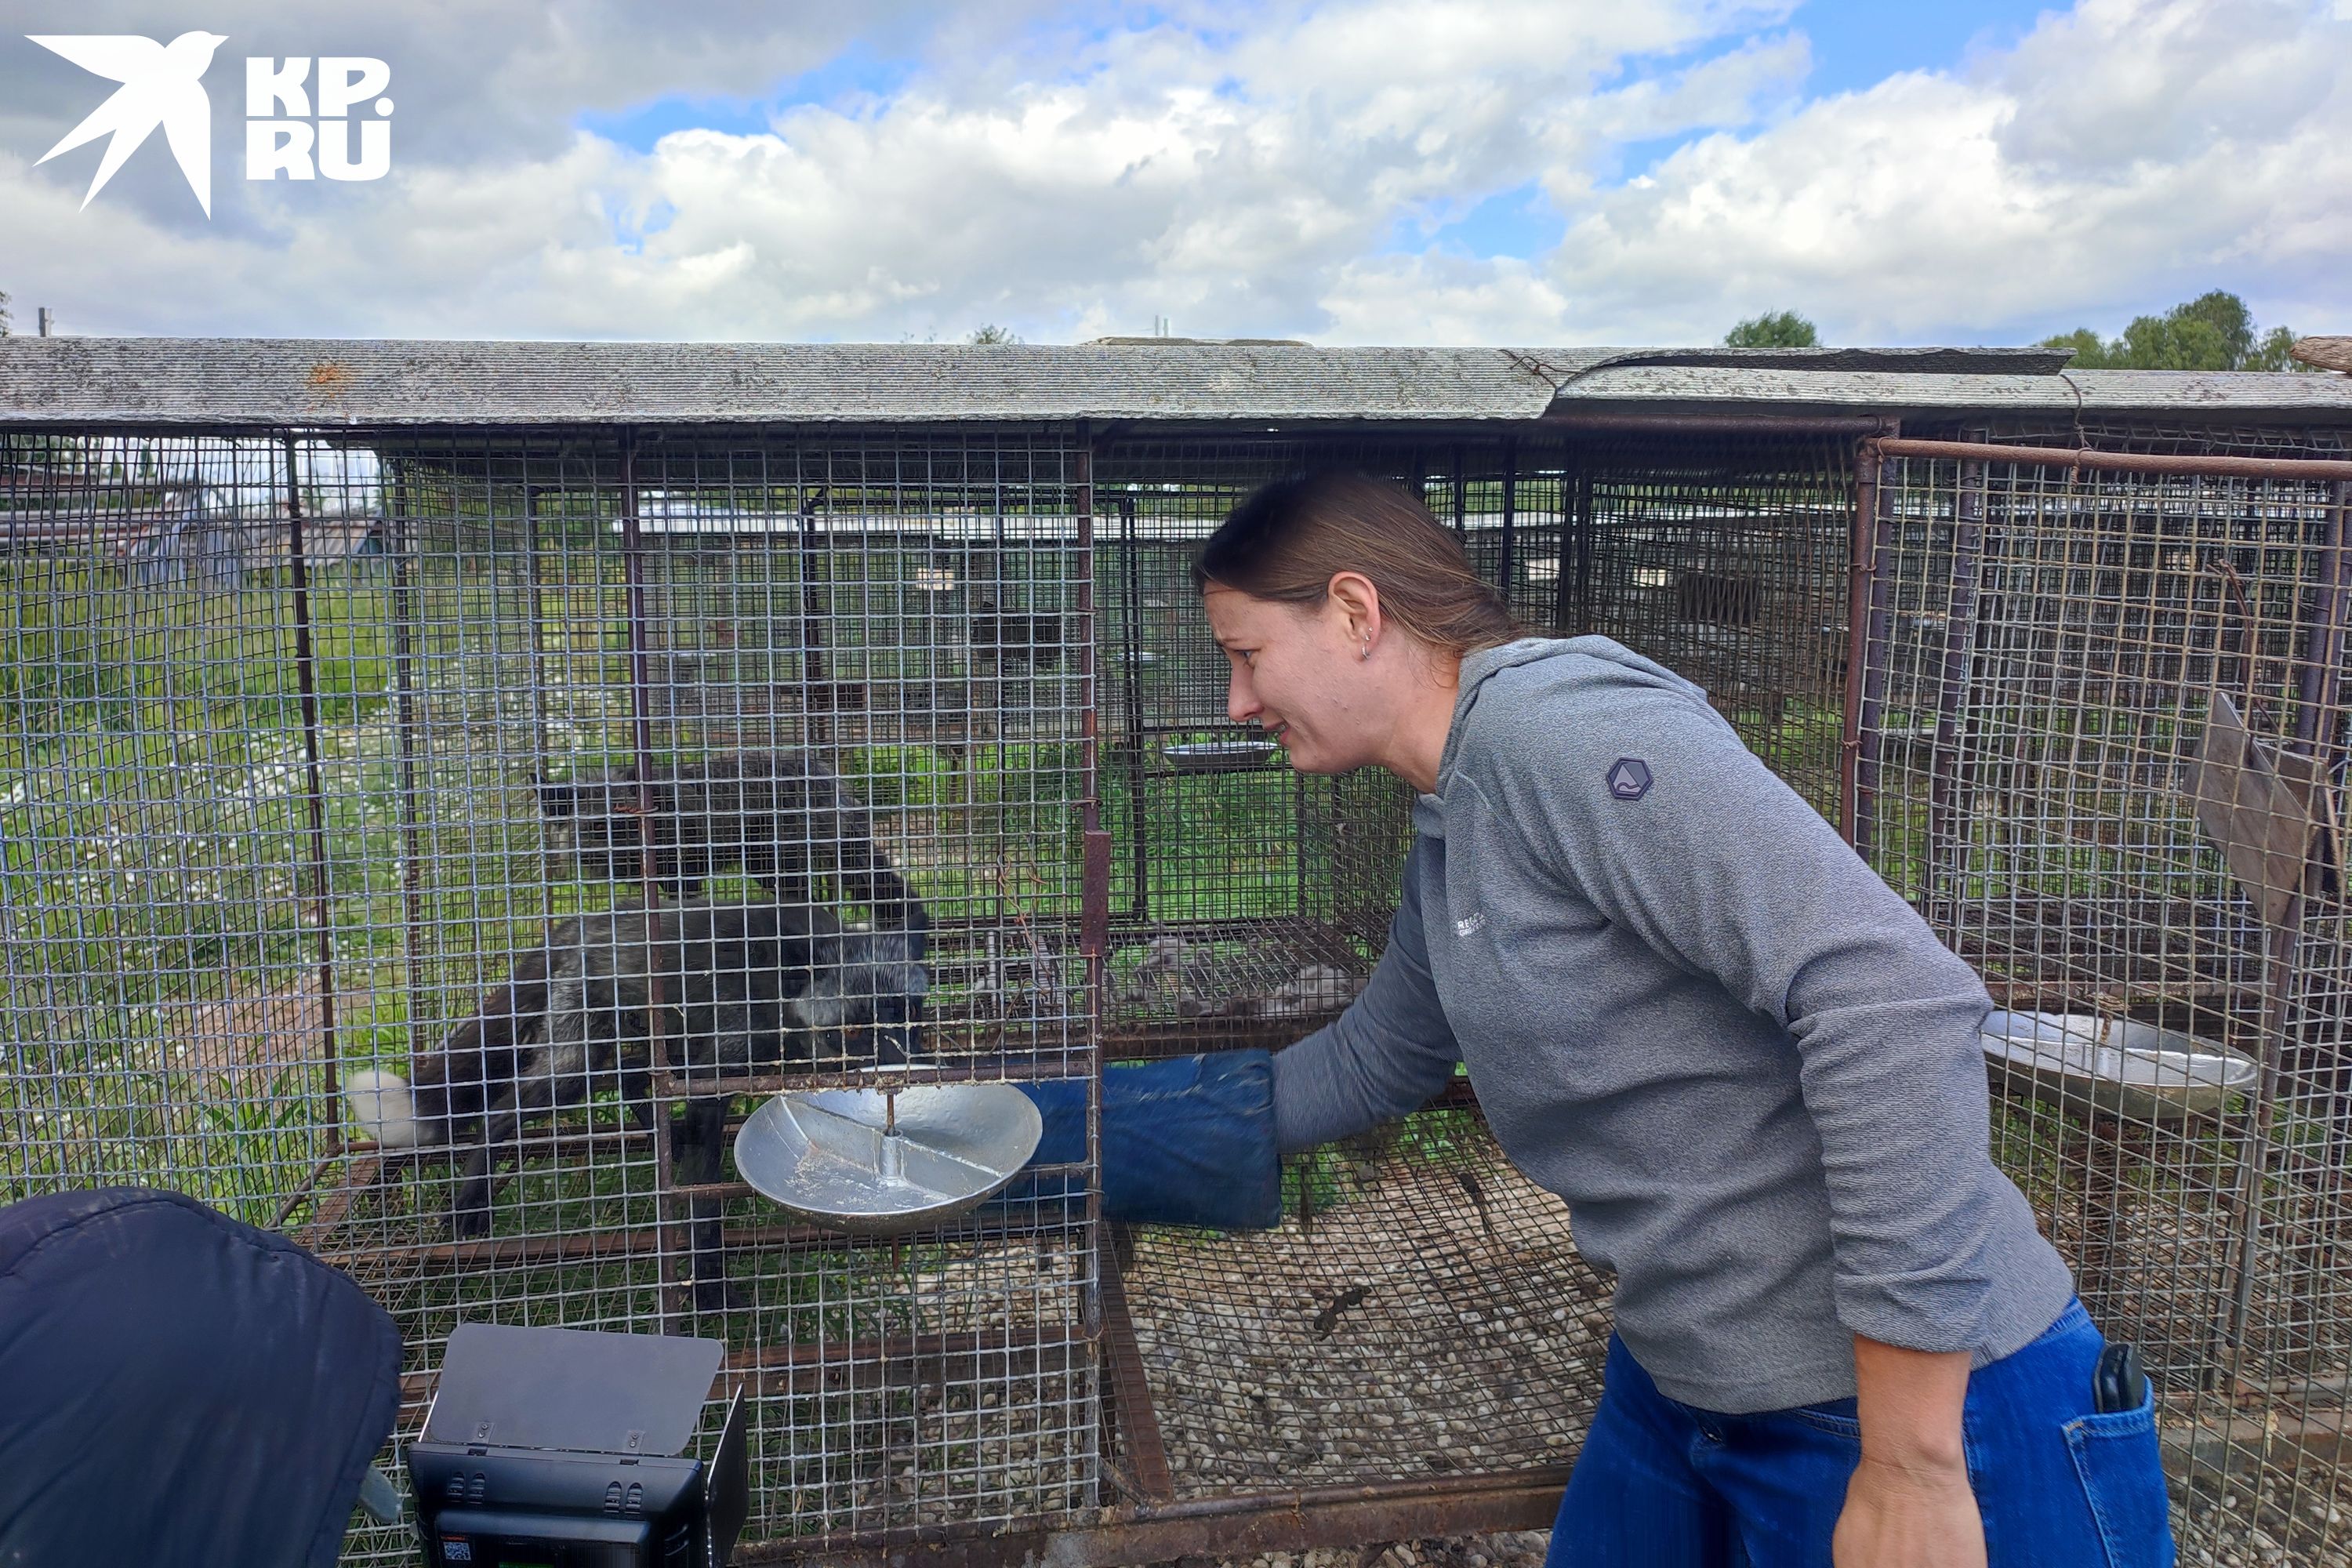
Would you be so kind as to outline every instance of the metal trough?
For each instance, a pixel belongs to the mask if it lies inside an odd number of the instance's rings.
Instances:
[[[1996,1083],[2019,1086],[2045,1103],[2074,1112],[2095,1111],[2134,1121],[2168,1123],[2223,1113],[2233,1097],[2252,1093],[2259,1078],[2259,1065],[2239,1052],[2189,1034],[2142,1023],[2090,1015],[1995,1010],[1980,1028],[1982,1046]]]
[[[1239,740],[1171,744],[1161,749],[1176,773],[1218,773],[1253,770],[1263,766],[1276,756],[1278,748],[1274,741]]]

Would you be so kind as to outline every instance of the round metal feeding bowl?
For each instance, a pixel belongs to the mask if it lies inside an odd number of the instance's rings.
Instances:
[[[1276,742],[1261,740],[1235,740],[1228,741],[1169,744],[1161,750],[1177,771],[1186,773],[1215,773],[1251,770],[1263,766],[1277,753]]]
[[[780,1206],[816,1225],[862,1234],[892,1235],[939,1225],[972,1208],[1007,1185],[1034,1154],[1043,1133],[1042,1115],[1029,1097],[1010,1084],[974,1082],[909,1087],[890,1093],[878,1089],[823,1089],[780,1094],[752,1113],[736,1136],[736,1165],[744,1181]]]
[[[2076,1112],[2093,1110],[2139,1122],[2173,1122],[2223,1113],[2233,1098],[2252,1093],[2259,1079],[2258,1064],[2239,1052],[2191,1035],[2142,1023],[2088,1015],[1995,1010],[1982,1026],[1981,1039],[1990,1069],[2047,1103]]]

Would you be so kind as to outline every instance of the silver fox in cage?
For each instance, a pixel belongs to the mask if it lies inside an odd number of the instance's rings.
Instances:
[[[788,902],[812,902],[815,876],[831,873],[845,902],[866,903],[878,925],[899,924],[909,897],[904,882],[874,844],[870,814],[846,784],[810,751],[727,752],[685,764],[625,765],[583,771],[571,780],[539,784],[550,847],[570,852],[588,875],[634,881],[643,874],[646,834],[640,821],[651,821],[654,880],[673,898],[695,898],[710,876],[739,868]]]
[[[471,1148],[453,1205],[453,1229],[461,1237],[487,1230],[499,1151],[515,1143],[524,1117],[585,1101],[599,1088],[617,1085],[641,1125],[649,1123],[651,1047],[657,1019],[670,1067],[687,1079],[750,1072],[839,1070],[904,1062],[920,1055],[928,916],[868,836],[863,808],[835,776],[796,753],[792,774],[760,773],[764,756],[729,757],[656,781],[657,841],[679,847],[676,858],[661,863],[680,887],[737,864],[765,877],[788,902],[657,904],[579,916],[551,926],[541,945],[517,954],[508,975],[417,1068],[414,1083],[376,1068],[352,1074],[345,1085],[357,1124],[387,1148]],[[887,925],[854,931],[815,901],[811,868],[823,858],[843,893],[864,900]],[[566,798],[575,823],[594,824],[635,793],[615,779]],[[587,868],[625,874],[618,831],[607,824],[573,838]],[[749,793],[758,808],[737,809]]]

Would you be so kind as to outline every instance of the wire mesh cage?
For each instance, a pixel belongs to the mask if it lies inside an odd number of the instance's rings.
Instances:
[[[716,1334],[752,1408],[751,1561],[924,1541],[1008,1557],[1064,1529],[1090,1561],[1144,1560],[1241,1541],[1336,1543],[1547,1517],[1598,1394],[1609,1284],[1574,1255],[1561,1206],[1502,1159],[1465,1085],[1392,1131],[1295,1160],[1278,1228],[1242,1237],[1101,1226],[1096,1151],[1035,1191],[899,1240],[854,1239],[793,1221],[742,1182],[728,1146],[746,1110],[782,1088],[1084,1078],[1109,1060],[1294,1040],[1345,1007],[1381,950],[1410,836],[1409,795],[1384,777],[1306,778],[1226,714],[1226,665],[1199,619],[1191,555],[1236,500],[1279,474],[1347,466],[1417,489],[1532,631],[1608,635],[1697,680],[1750,745],[1843,830],[1990,982],[1995,1141],[2111,1331],[2137,1340],[2158,1378],[2183,1542],[2215,1552],[2344,1552],[2335,1445],[2348,1362],[2336,1250],[2352,1113],[2336,806],[2345,773],[2344,479],[2260,463],[2336,454],[2334,431],[1969,425],[1964,449],[1823,434],[1477,426],[1328,432],[1139,426],[519,426],[3,433],[0,789],[0,1196],[106,1181],[164,1183],[298,1237],[365,1284],[399,1319],[411,1352],[400,1436],[415,1434],[447,1331],[461,1320]],[[2063,437],[2152,455],[2158,469],[2055,466],[2032,444]],[[398,1533],[360,1528],[354,1560],[401,1560]]]
[[[420,1416],[438,1344],[461,1319],[718,1334],[751,1397],[763,1535],[1059,1515],[1098,1502],[1093,1226],[1082,1197],[1012,1203],[907,1242],[859,1242],[793,1223],[726,1172],[726,1139],[740,1100],[787,1086],[1088,1075],[1094,1064],[1078,868],[1090,785],[1090,567],[1083,456],[1064,440],[1018,437],[962,445],[746,442],[604,433],[412,436],[331,448],[313,439],[178,437],[26,444],[11,452],[14,505],[45,526],[12,534],[6,689],[15,790],[5,807],[9,1186],[156,1180],[297,1236],[368,1286],[399,1320],[412,1349],[404,1431]],[[170,486],[237,483],[239,552],[203,572],[143,571]],[[362,1534],[361,1555],[404,1558],[404,1542]]]
[[[2137,1342],[2163,1394],[2161,1420],[2184,1544],[2244,1561],[2343,1561],[2344,1483],[2336,1442],[2352,1348],[2343,1331],[2343,1111],[2338,800],[2345,773],[2343,527],[2352,468],[2244,458],[2227,432],[2200,453],[2179,434],[2137,441],[2119,431],[2111,449],[2155,448],[2153,463],[2124,458],[2081,465],[1993,445],[1890,453],[1874,471],[1874,546],[1853,834],[1874,862],[1985,974],[1999,1008],[1986,1031],[1996,1099],[1994,1145],[2077,1270],[2083,1297],[2111,1333]]]

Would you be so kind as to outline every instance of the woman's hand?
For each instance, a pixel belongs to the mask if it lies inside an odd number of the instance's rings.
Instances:
[[[1961,1426],[1971,1358],[1965,1352],[1924,1352],[1856,1336],[1854,1346],[1862,1456],[1849,1484],[1832,1544],[1835,1568],[1983,1568],[1986,1548],[1981,1518],[1969,1479]]]
[[[1832,1543],[1835,1568],[1983,1568],[1987,1559],[1982,1522],[1964,1463],[1915,1469],[1874,1458],[1866,1453],[1852,1477]]]

